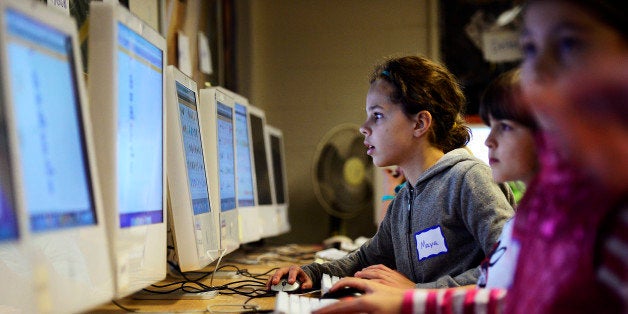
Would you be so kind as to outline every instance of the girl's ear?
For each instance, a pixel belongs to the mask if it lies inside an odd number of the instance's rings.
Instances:
[[[425,110],[423,110],[416,114],[415,119],[415,124],[414,133],[416,137],[419,137],[426,133],[427,133],[431,126],[432,122],[432,117],[430,112]]]

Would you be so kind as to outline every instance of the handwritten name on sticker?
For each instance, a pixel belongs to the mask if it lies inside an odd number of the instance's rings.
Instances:
[[[448,252],[447,245],[440,226],[434,226],[427,229],[415,233],[416,245],[418,257],[419,260],[423,260],[437,255],[443,254]]]

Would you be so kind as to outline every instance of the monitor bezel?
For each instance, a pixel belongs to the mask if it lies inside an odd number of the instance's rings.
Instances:
[[[98,27],[89,27],[89,70],[90,76],[88,81],[94,129],[98,130],[96,143],[98,168],[101,174],[101,186],[104,204],[107,209],[106,214],[111,255],[115,280],[115,298],[125,297],[166,277],[167,190],[166,179],[166,119],[162,116],[163,143],[162,150],[162,222],[152,224],[121,228],[117,202],[116,171],[104,169],[116,169],[116,140],[117,106],[117,76],[115,72],[118,61],[116,56],[118,28],[118,21],[161,50],[163,54],[162,63],[162,112],[166,111],[165,79],[167,52],[166,41],[159,33],[133,14],[128,9],[116,2],[105,2],[91,1],[89,23]]]
[[[251,206],[242,206],[238,203],[239,228],[240,242],[243,243],[248,243],[260,240],[261,238],[262,229],[259,222],[259,215],[257,189],[255,166],[253,156],[253,151],[252,136],[249,112],[250,110],[250,104],[247,98],[241,95],[232,92],[231,94],[234,99],[234,135],[237,135],[238,124],[235,119],[237,114],[235,106],[240,105],[244,107],[246,111],[245,117],[247,126],[247,131],[249,151],[249,162],[251,165],[252,172],[251,177],[252,181],[254,204]],[[238,146],[236,142],[235,148],[236,150],[236,176],[239,168],[237,155]],[[236,196],[236,200],[239,192],[239,185],[237,185]],[[235,139],[237,143],[237,137]]]
[[[273,203],[276,208],[278,218],[279,234],[288,233],[291,229],[291,225],[290,227],[288,209],[289,207],[288,186],[287,168],[285,154],[284,135],[282,130],[267,123],[265,127],[265,132],[267,136],[267,143],[271,158],[272,170],[271,180]],[[273,162],[273,151],[271,137],[276,137],[279,141],[279,157],[281,161],[281,170],[283,185],[284,202],[280,204],[277,198],[277,187],[275,173],[275,166]]]
[[[91,141],[93,132],[89,116],[89,104],[82,69],[82,59],[75,19],[55,9],[34,1],[18,1],[8,0],[0,2],[0,15],[1,41],[0,57],[3,71],[9,71],[9,62],[5,47],[7,42],[6,23],[4,13],[7,9],[12,9],[60,31],[71,38],[73,69],[76,87],[77,112],[82,135],[83,146],[86,165],[89,176],[92,203],[94,207],[95,223],[49,231],[31,232],[25,197],[24,188],[14,188],[14,202],[19,222],[21,238],[7,247],[2,245],[0,250],[11,250],[21,256],[20,266],[29,270],[14,280],[7,278],[12,283],[6,287],[20,294],[7,293],[0,287],[1,305],[13,305],[27,312],[38,311],[81,312],[106,302],[113,297],[113,285],[105,222],[97,170],[94,145]],[[24,187],[19,156],[19,140],[16,130],[15,113],[10,104],[13,98],[8,80],[2,80],[3,104],[7,110],[5,115],[13,185],[17,187]],[[59,265],[71,266],[61,273]],[[37,299],[48,302],[33,302]],[[87,274],[80,271],[87,268]],[[4,276],[10,276],[3,271]]]
[[[272,177],[273,175],[272,161],[270,151],[270,146],[269,139],[267,135],[266,126],[267,125],[265,111],[258,107],[251,105],[249,109],[249,116],[254,115],[261,119],[263,132],[262,137],[264,141],[264,150],[266,159],[270,192],[271,204],[258,204],[259,215],[261,224],[261,236],[265,238],[279,235],[281,232],[279,223],[280,223],[275,204],[274,203],[274,194],[275,194]]]
[[[207,140],[203,143],[208,143],[204,147],[206,155],[208,158],[209,173],[219,174],[218,149],[218,123],[217,119],[218,101],[229,107],[233,115],[234,104],[234,100],[229,91],[221,87],[210,87],[199,90],[201,106],[199,108],[201,127],[202,132],[208,135]],[[238,208],[223,211],[221,207],[220,194],[220,186],[219,175],[209,175],[210,189],[210,198],[214,200],[215,208],[218,214],[220,226],[221,250],[223,255],[228,254],[240,247]],[[236,181],[236,192],[237,190],[237,179]],[[235,143],[233,145],[235,151]]]
[[[200,270],[218,258],[220,250],[220,231],[218,221],[214,215],[215,207],[209,188],[209,176],[204,147],[202,131],[200,135],[201,142],[209,202],[210,212],[197,215],[193,214],[192,198],[189,185],[189,179],[186,165],[187,161],[186,157],[179,111],[179,101],[177,89],[177,82],[195,93],[196,109],[199,119],[199,131],[200,129],[199,95],[196,82],[173,65],[168,65],[167,70],[167,117],[168,125],[167,129],[168,167],[167,171],[169,220],[176,258],[180,270],[184,272],[196,270]],[[204,255],[199,254],[197,235],[195,227],[197,220],[202,221],[202,231],[210,241],[203,244]]]

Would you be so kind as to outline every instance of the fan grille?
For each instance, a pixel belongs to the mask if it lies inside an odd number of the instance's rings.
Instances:
[[[366,209],[372,207],[373,187],[372,181],[373,175],[373,165],[370,157],[366,155],[362,137],[357,126],[353,124],[342,124],[329,131],[320,142],[316,150],[313,173],[315,194],[319,202],[330,215],[343,219],[353,218]]]

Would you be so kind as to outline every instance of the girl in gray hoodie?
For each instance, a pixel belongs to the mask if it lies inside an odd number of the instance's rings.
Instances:
[[[473,156],[464,147],[471,136],[463,121],[465,98],[454,76],[443,66],[420,56],[408,56],[388,60],[375,68],[370,80],[370,87],[366,99],[366,120],[360,129],[365,138],[364,144],[375,165],[380,167],[396,165],[401,168],[407,181],[391,203],[383,220],[374,236],[356,251],[341,259],[323,264],[314,263],[303,266],[292,266],[281,268],[268,280],[267,287],[277,283],[286,275],[289,283],[300,282],[302,289],[318,288],[323,272],[340,277],[353,276],[370,279],[399,288],[438,288],[476,284],[479,273],[477,267],[496,242],[504,224],[514,213],[512,207],[515,199],[507,186],[494,184],[489,166]]]

